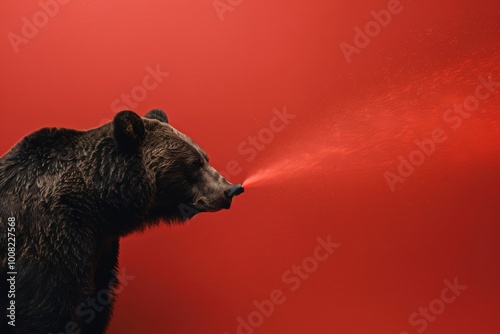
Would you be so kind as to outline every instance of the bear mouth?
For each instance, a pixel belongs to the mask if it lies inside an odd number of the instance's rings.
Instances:
[[[193,206],[198,210],[202,212],[216,212],[224,209],[228,209],[231,207],[232,199],[228,197],[224,197],[226,198],[222,198],[215,201],[210,201],[205,198],[200,198],[202,199],[197,200]]]

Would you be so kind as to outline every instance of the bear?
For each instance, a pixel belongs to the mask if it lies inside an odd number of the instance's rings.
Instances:
[[[0,306],[2,310],[0,322],[0,333],[53,333],[105,333],[111,317],[118,283],[117,273],[118,267],[119,241],[123,237],[161,223],[182,223],[202,212],[213,212],[230,208],[233,196],[243,191],[241,185],[232,185],[210,165],[208,155],[193,140],[170,125],[167,116],[162,110],[154,109],[142,117],[132,111],[127,110],[117,113],[111,122],[87,131],[68,129],[44,128],[26,136],[0,159],[0,230],[4,236],[0,241]],[[106,301],[92,312],[87,312],[96,298]]]

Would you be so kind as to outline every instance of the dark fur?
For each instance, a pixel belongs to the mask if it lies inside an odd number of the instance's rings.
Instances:
[[[16,327],[8,326],[5,312],[7,305],[6,262],[7,239],[0,240],[0,304],[1,310],[0,333],[65,333],[66,323],[75,321],[83,333],[104,333],[114,307],[112,302],[89,323],[77,311],[77,307],[89,297],[95,298],[97,291],[107,288],[112,299],[115,286],[119,243],[120,237],[156,224],[161,220],[182,222],[191,216],[179,209],[183,204],[199,212],[229,208],[230,202],[223,194],[231,186],[208,163],[206,154],[190,139],[167,124],[167,117],[162,111],[154,110],[143,119],[129,111],[119,113],[113,122],[88,131],[46,128],[33,133],[24,138],[0,159],[0,232],[7,231],[7,217],[16,217],[17,278],[16,287]]]

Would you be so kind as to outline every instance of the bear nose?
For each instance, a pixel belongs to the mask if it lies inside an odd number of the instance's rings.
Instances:
[[[226,196],[230,198],[234,197],[235,196],[239,195],[244,192],[244,189],[242,185],[240,184],[236,184],[238,185],[233,185],[230,189],[225,192]]]

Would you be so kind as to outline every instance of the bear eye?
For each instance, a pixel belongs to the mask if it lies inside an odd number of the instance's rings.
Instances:
[[[196,159],[192,164],[192,166],[194,169],[198,169],[202,167],[204,163],[202,159],[200,158]]]

